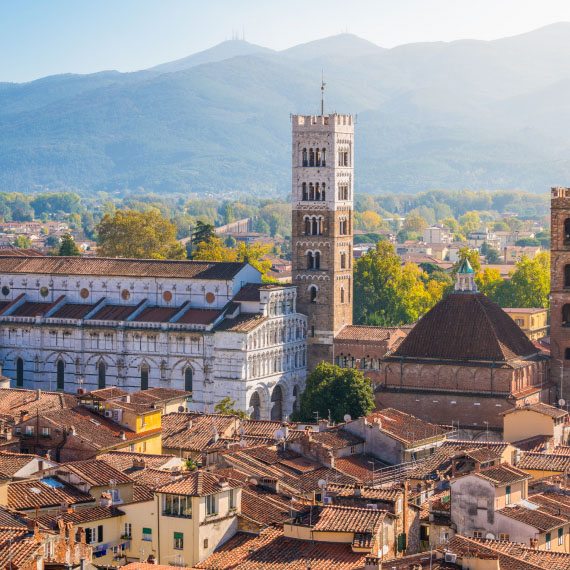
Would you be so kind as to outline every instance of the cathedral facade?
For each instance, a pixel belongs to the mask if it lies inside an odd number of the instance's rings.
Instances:
[[[211,412],[216,402],[228,396],[255,418],[281,419],[293,412],[305,383],[307,318],[297,311],[297,292],[295,287],[284,285],[263,285],[259,272],[248,264],[116,259],[8,256],[0,258],[0,357],[5,375],[11,378],[13,387],[63,391],[75,393],[110,386],[131,390],[162,386],[192,391],[189,409]]]

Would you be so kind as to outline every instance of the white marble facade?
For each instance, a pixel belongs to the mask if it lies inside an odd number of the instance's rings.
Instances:
[[[198,411],[211,411],[215,403],[229,395],[240,409],[247,410],[255,417],[281,419],[291,413],[304,386],[306,375],[306,317],[296,311],[296,288],[288,285],[261,285],[259,272],[247,264],[227,264],[86,258],[0,257],[0,357],[4,374],[12,379],[12,386],[76,393],[110,385],[132,390],[148,387],[163,387],[192,390],[192,400],[188,408]]]

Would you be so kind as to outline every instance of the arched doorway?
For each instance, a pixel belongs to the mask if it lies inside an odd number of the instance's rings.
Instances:
[[[65,362],[61,359],[57,361],[56,386],[57,390],[63,391],[65,386]]]
[[[251,415],[250,414],[251,419],[257,420],[261,419],[261,400],[258,392],[254,392],[250,399],[249,406],[252,410]]]
[[[192,392],[193,388],[193,372],[192,368],[188,367],[185,370],[184,374],[184,378],[185,382],[184,387],[185,391]]]
[[[272,407],[271,408],[271,421],[281,421],[283,413],[283,392],[281,387],[278,384],[274,389],[271,396]]]
[[[19,387],[23,387],[24,385],[24,362],[22,358],[18,357],[16,360],[16,386]]]

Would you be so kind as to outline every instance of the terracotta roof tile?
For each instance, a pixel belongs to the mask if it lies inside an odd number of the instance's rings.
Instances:
[[[377,471],[387,466],[387,464],[369,455],[360,454],[335,458],[335,468],[345,474],[353,477],[362,483],[372,483]]]
[[[216,474],[200,470],[198,470],[175,481],[166,484],[155,490],[159,493],[165,493],[195,496],[204,496],[218,493],[226,489],[239,488],[242,484],[232,479],[226,479]]]
[[[74,487],[56,478],[48,478],[41,480],[29,480],[12,482],[8,484],[8,507],[15,510],[26,510],[36,508],[60,507],[64,503],[71,504],[90,503],[94,501],[93,497],[87,493],[83,493]]]
[[[333,450],[338,450],[364,443],[364,440],[360,437],[351,433],[342,427],[329,429],[324,431],[310,434],[313,440],[322,444],[323,446]]]
[[[393,437],[405,443],[414,443],[422,440],[434,438],[443,438],[444,434],[448,431],[434,424],[430,423],[410,414],[391,408],[386,408],[375,412],[366,417],[369,423],[380,422],[381,429]]]
[[[541,532],[546,532],[555,528],[557,528],[567,523],[567,519],[556,516],[537,510],[527,508],[521,505],[512,505],[496,511],[497,512],[509,518],[536,528]]]
[[[124,321],[137,309],[138,305],[127,305],[107,304],[100,308],[97,312],[90,316],[89,320],[123,321]]]
[[[94,309],[95,304],[67,303],[66,303],[53,313],[49,318],[77,319],[83,319],[90,311]]]
[[[132,483],[132,479],[121,471],[114,468],[106,462],[99,459],[91,459],[87,460],[66,463],[60,465],[57,469],[57,474],[66,473],[72,473],[90,485],[97,486],[104,486],[109,485],[110,481],[114,480],[117,484]]]
[[[142,485],[150,489],[154,489],[168,484],[184,476],[184,473],[167,471],[151,468],[147,468],[142,470],[133,472],[130,475],[137,485]]]
[[[58,521],[61,520],[67,523],[72,523],[75,525],[79,525],[121,516],[125,514],[124,512],[115,507],[92,506],[55,514],[44,514],[37,518],[38,522],[41,526],[55,530],[58,528]]]
[[[36,302],[26,301],[17,307],[9,316],[28,317],[43,316],[54,304],[50,302]]]
[[[176,323],[187,324],[210,325],[222,314],[222,310],[209,309],[189,308],[178,320],[177,318]]]
[[[368,508],[364,508],[340,506],[327,506],[323,507],[311,507],[315,510],[318,510],[318,517],[313,516],[313,521],[316,519],[312,526],[314,531],[345,532],[376,533],[383,521],[386,515],[385,511]]]
[[[570,456],[555,454],[549,454],[537,452],[524,452],[522,455],[520,460],[517,464],[518,469],[526,470],[555,471],[564,473],[570,470]]]
[[[559,419],[568,416],[568,411],[540,402],[532,404],[528,404],[524,406],[520,407],[512,408],[502,413],[501,415],[508,415],[516,412],[519,413],[522,411],[530,411],[545,415],[552,418]]]
[[[180,307],[147,307],[133,319],[136,322],[154,322],[165,323],[170,322],[174,315],[180,311]]]
[[[234,437],[238,420],[236,417],[213,414],[171,413],[162,417],[162,443],[164,449],[181,449],[200,452],[206,449],[214,442],[216,433],[221,437]]]
[[[538,353],[537,349],[523,332],[499,306],[481,293],[450,293],[424,316],[417,323],[395,352],[393,358],[410,358],[448,360],[456,361],[471,360],[502,362],[518,357],[528,356]]]
[[[4,529],[0,529],[0,568],[27,568],[31,561],[38,555],[44,554],[44,546],[36,541],[36,539],[26,530]]]
[[[24,454],[5,451],[0,451],[0,473],[12,477],[19,471],[33,460],[38,459],[43,460],[44,458],[31,454]]]
[[[500,486],[524,480],[531,479],[531,476],[524,471],[514,466],[504,463],[486,468],[472,474],[487,479],[495,485]]]
[[[374,326],[352,325],[345,325],[335,337],[335,341],[345,341],[343,340],[354,341],[377,342],[388,340],[392,337],[402,337],[406,334],[402,329],[395,327],[382,327]]]
[[[208,279],[230,280],[246,265],[245,263],[159,260],[86,257],[11,257],[0,257],[0,273],[21,273],[75,275],[145,277]]]
[[[354,553],[350,544],[328,543],[298,540],[284,537],[283,531],[276,528],[268,528],[256,536],[239,532],[204,561],[197,564],[195,568],[214,570],[227,570],[239,568],[241,570],[271,570],[279,568],[287,568],[287,570],[306,570],[308,560],[310,560],[312,570],[360,570],[364,567],[365,555],[361,553]]]
[[[232,332],[248,332],[254,329],[259,325],[267,320],[267,318],[260,314],[255,313],[251,314],[245,313],[238,316],[232,319],[228,317],[217,326],[217,330]]]
[[[111,451],[98,456],[97,459],[103,461],[112,467],[131,476],[133,472],[138,472],[147,469],[159,469],[174,458],[174,455],[165,455],[147,454],[124,451]]]
[[[57,392],[49,392],[41,390],[16,389],[8,388],[6,389],[0,389],[0,414],[9,416],[17,420],[20,418],[20,412],[25,411],[32,415],[37,412],[41,413],[51,411],[67,409],[77,405],[77,398],[70,394],[65,394]]]

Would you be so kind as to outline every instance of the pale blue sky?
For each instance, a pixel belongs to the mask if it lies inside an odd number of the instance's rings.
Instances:
[[[26,81],[47,75],[66,72],[87,73],[108,69],[131,71],[179,58],[207,48],[231,37],[234,30],[244,32],[248,41],[276,49],[347,31],[386,47],[412,42],[462,39],[466,38],[491,39],[521,33],[558,21],[570,21],[570,0],[200,0],[0,0],[0,81]]]

